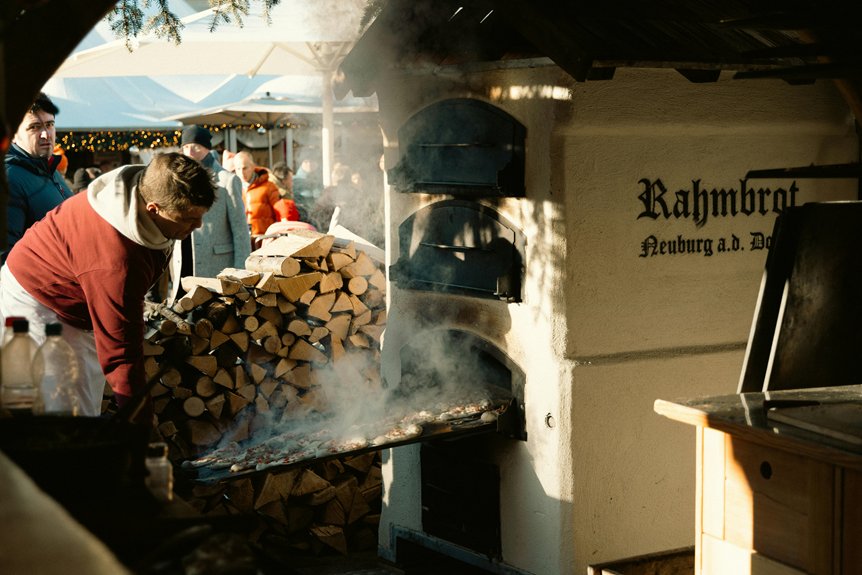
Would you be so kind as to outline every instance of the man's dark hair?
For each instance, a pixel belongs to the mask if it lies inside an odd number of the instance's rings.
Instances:
[[[288,165],[286,162],[280,161],[273,165],[272,172],[274,176],[280,180],[284,179],[288,173],[293,174],[294,172]]]
[[[55,116],[59,113],[59,109],[52,101],[46,93],[40,92],[35,99],[28,111],[30,113],[35,113],[39,111],[44,111]]]

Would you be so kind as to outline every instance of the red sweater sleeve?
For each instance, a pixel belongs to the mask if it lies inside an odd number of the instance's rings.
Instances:
[[[115,393],[130,396],[145,384],[143,348],[144,325],[143,316],[143,303],[145,294],[152,281],[144,261],[131,260],[126,275],[95,272],[84,273],[78,277],[85,296],[92,321],[97,354],[107,381]]]

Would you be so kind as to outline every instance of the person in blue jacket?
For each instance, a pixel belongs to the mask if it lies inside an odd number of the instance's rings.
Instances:
[[[40,93],[28,110],[13,137],[12,143],[5,156],[5,164],[9,194],[7,206],[7,231],[6,246],[2,253],[2,263],[9,251],[29,227],[42,218],[52,209],[73,195],[64,178],[56,169],[63,158],[54,152],[56,138],[55,117],[59,110],[46,94]]]

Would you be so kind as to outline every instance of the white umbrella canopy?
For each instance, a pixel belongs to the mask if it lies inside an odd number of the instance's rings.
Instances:
[[[130,53],[122,39],[74,52],[55,73],[55,77],[91,77],[121,75],[160,76],[194,74],[222,74],[267,75],[310,74],[334,70],[359,36],[364,0],[283,0],[271,9],[271,25],[267,23],[260,12],[251,12],[244,18],[242,27],[221,22],[215,32],[210,31],[214,11],[206,10],[182,18],[182,42],[178,45],[152,34],[142,35],[133,41],[133,49]]]
[[[152,34],[145,34],[134,40],[131,53],[122,39],[74,52],[55,73],[55,78],[115,76],[146,76],[161,77],[183,75],[241,74],[246,76],[269,75],[318,75],[322,77],[321,104],[322,126],[321,131],[323,180],[328,186],[334,146],[332,141],[333,121],[332,75],[361,34],[360,25],[366,0],[283,0],[270,11],[271,23],[266,23],[259,5],[245,17],[243,27],[222,23],[212,32],[213,10],[205,10],[182,18],[182,42],[178,45]]]
[[[195,104],[145,77],[115,77],[111,78],[51,78],[42,89],[57,105],[60,111],[56,118],[58,131],[126,130],[181,127],[180,121],[165,119],[166,116],[192,110]]]
[[[266,82],[254,88],[251,93],[233,101],[229,99],[231,95],[236,95],[235,90],[215,91],[206,98],[197,103],[197,109],[192,112],[183,112],[164,118],[171,121],[179,121],[185,124],[227,124],[240,125],[259,124],[265,126],[272,126],[290,121],[293,116],[304,114],[321,114],[323,110],[322,94],[324,89],[322,77],[318,76],[284,76]],[[352,97],[333,102],[333,113],[356,113],[377,112],[378,108],[376,96],[362,98]]]

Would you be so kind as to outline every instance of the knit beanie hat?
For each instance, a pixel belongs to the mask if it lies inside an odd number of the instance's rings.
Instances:
[[[208,149],[212,148],[211,134],[209,130],[203,127],[194,125],[184,128],[181,139],[181,145],[192,144],[198,144]]]
[[[77,192],[87,187],[93,178],[88,174],[85,168],[79,168],[74,172],[73,180],[72,191]]]

